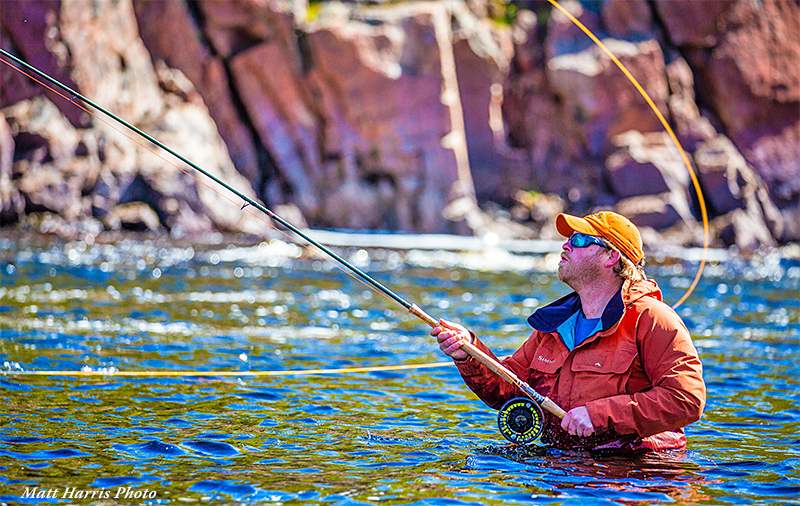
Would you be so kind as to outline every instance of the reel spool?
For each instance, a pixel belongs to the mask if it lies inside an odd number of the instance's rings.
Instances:
[[[514,443],[518,443],[523,444],[531,442],[537,438],[542,431],[544,418],[543,412],[540,406],[535,402],[528,398],[519,397],[507,401],[498,413],[498,426],[501,433],[506,439]]]

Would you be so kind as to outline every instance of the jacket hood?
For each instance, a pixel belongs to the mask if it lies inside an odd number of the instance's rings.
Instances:
[[[622,291],[624,300],[629,304],[635,302],[641,298],[647,296],[652,297],[659,301],[662,301],[662,294],[660,289],[655,281],[648,279],[649,280],[632,281],[628,280],[623,284]]]
[[[656,282],[652,280],[646,280],[634,281],[626,280],[622,287],[612,298],[607,305],[601,317],[603,331],[610,328],[620,320],[627,306],[644,297],[652,297],[660,301],[662,300],[661,292]],[[527,320],[531,327],[542,332],[553,332],[568,318],[581,308],[580,298],[575,291],[535,311]]]

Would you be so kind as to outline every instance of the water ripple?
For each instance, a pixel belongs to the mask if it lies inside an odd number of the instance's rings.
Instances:
[[[751,258],[715,257],[691,298],[679,308],[701,354],[709,396],[704,417],[687,429],[690,451],[643,458],[614,458],[506,445],[496,430],[496,413],[467,392],[455,367],[336,375],[265,377],[152,377],[12,376],[21,370],[130,371],[153,369],[173,371],[257,371],[357,367],[443,360],[423,325],[326,263],[307,259],[299,248],[277,241],[243,247],[180,245],[157,239],[101,245],[72,242],[39,246],[0,238],[0,359],[4,362],[0,387],[4,410],[0,414],[3,502],[20,503],[25,486],[65,487],[63,465],[69,466],[70,488],[156,490],[156,502],[294,502],[308,504],[587,504],[656,504],[789,503],[800,494],[800,398],[796,357],[800,349],[800,263],[795,256],[760,253]],[[528,334],[525,318],[539,305],[566,293],[554,274],[552,258],[544,255],[343,247],[340,252],[409,299],[435,313],[469,325],[499,354],[514,351]],[[692,281],[696,260],[672,260],[651,267],[667,301],[676,301]]]
[[[238,455],[239,451],[233,446],[227,443],[212,441],[205,441],[202,440],[198,441],[190,441],[184,442],[184,445],[197,452],[205,455],[229,457],[230,456]]]

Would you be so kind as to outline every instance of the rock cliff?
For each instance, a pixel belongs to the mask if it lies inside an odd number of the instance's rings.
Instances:
[[[684,244],[702,243],[701,206],[706,205],[714,245],[755,246],[800,240],[800,4],[795,0],[612,0],[585,2],[565,0],[559,4],[593,33],[631,73],[676,134],[687,155],[685,160],[649,105],[612,59],[563,13],[544,0],[521,4],[454,0],[376,4],[266,0],[222,0],[198,2],[179,0],[27,0],[0,3],[0,46],[150,134],[221,179],[302,226],[437,232],[553,236],[552,213],[564,210],[579,214],[602,208],[619,210],[647,229]],[[68,97],[61,97],[0,61],[0,221],[1,225],[52,223],[52,216],[91,235],[103,230],[164,228],[177,235],[219,230],[264,233],[267,226],[224,191],[105,118]]]

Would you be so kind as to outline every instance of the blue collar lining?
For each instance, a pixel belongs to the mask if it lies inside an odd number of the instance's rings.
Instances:
[[[542,307],[527,318],[528,323],[536,330],[547,333],[555,331],[571,317],[581,310],[580,298],[575,291],[547,305]],[[601,317],[601,331],[608,330],[620,320],[624,312],[625,306],[622,296],[622,288],[611,298]]]

